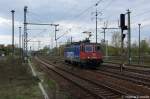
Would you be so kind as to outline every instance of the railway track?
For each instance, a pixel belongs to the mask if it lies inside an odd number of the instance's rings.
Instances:
[[[135,67],[143,68],[150,69],[150,66],[146,65],[140,65],[142,64],[138,65],[140,64],[125,64],[126,66]],[[117,62],[107,61],[104,63],[117,64],[119,65],[121,63]]]
[[[134,71],[132,72],[136,71],[140,73],[145,72],[150,73],[150,66],[138,65],[134,64],[128,65],[130,64],[125,64],[125,65],[124,69],[130,71]],[[105,63],[101,65],[108,67],[106,66],[109,66],[111,68],[112,67],[113,68],[120,69],[120,63],[108,61],[105,61],[107,62],[103,62]],[[55,57],[55,59],[60,61],[64,62],[64,58],[60,57]]]
[[[127,94],[126,95],[129,95],[130,94],[130,95],[142,95],[142,93],[140,93],[137,91],[137,92],[133,90],[130,89],[127,89],[127,88],[122,88],[117,86],[117,85],[113,85],[108,83],[107,84],[104,84],[104,82],[102,83],[102,82],[96,82],[97,81],[89,77],[89,78],[86,76],[86,77],[81,77],[85,79],[86,78],[86,80],[89,80],[99,85],[103,85],[103,86],[106,86],[112,88],[116,90],[117,89],[117,91],[121,92],[122,93],[121,95]],[[50,62],[47,61],[47,60],[46,61],[44,60],[45,62],[50,63]],[[119,77],[115,77],[115,78],[119,78],[120,79]],[[91,71],[86,73],[90,73]],[[110,77],[113,77],[109,75]],[[93,75],[93,73],[91,75]],[[92,80],[90,80],[90,79],[92,79]],[[52,60],[51,63],[52,63]],[[66,70],[68,72],[68,71]],[[107,75],[108,76],[108,74]],[[112,87],[112,86],[114,86]],[[62,69],[62,68],[61,68]],[[64,69],[63,69],[64,70]],[[70,73],[70,72],[69,72]],[[82,75],[82,74],[81,74]],[[84,74],[83,74],[84,75]],[[104,75],[104,74],[103,75]],[[106,74],[105,75],[106,75]],[[78,76],[79,76],[79,75]],[[90,78],[90,79],[89,79]],[[111,79],[111,78],[110,78]],[[129,81],[129,80],[128,80]],[[111,81],[110,81],[111,82]],[[105,82],[106,83],[106,82]],[[142,83],[142,82],[141,83]],[[123,90],[123,91],[122,91]],[[149,93],[149,92],[148,93]]]
[[[126,71],[120,72],[118,69],[114,68],[103,67],[99,68],[100,69],[93,71],[104,75],[105,75],[116,78],[132,82],[141,85],[139,86],[149,87],[150,89],[150,76],[148,75],[137,73],[132,72],[128,71]],[[62,60],[61,60],[59,58],[55,60],[62,62],[64,61]],[[68,65],[67,63],[66,65]]]
[[[150,75],[150,67],[149,66],[145,66],[133,65],[128,65],[126,63],[123,69],[123,71],[126,71],[136,73]],[[120,64],[118,63],[108,62],[110,63],[106,63],[102,64],[103,65],[99,67],[101,68],[102,67],[107,67],[108,68],[120,70]],[[60,61],[64,63],[64,59],[60,57],[55,57],[55,60],[60,62]]]
[[[116,99],[121,98],[122,95],[127,95],[127,94],[120,91],[118,91],[112,88],[107,86],[108,87],[96,84],[89,80],[82,77],[78,75],[76,75],[67,71],[57,67],[51,64],[44,62],[46,61],[41,60],[38,58],[35,59],[39,62],[39,63],[43,65],[46,70],[51,70],[55,72],[56,73],[69,81],[82,89],[86,91],[95,97],[97,98],[95,99]]]
[[[150,78],[149,80],[150,77],[148,76],[147,76],[140,74],[130,72],[124,71],[126,72],[120,72],[116,70],[114,70],[108,69],[110,70],[104,69],[98,69],[100,70],[96,71],[98,73],[110,76],[116,78],[121,79],[135,83],[144,87],[149,87],[150,89]]]
[[[150,66],[138,65],[134,64],[128,65],[130,64],[124,64],[124,68],[123,66],[124,69],[122,70],[126,71],[138,73],[142,74],[146,74],[150,75]],[[107,67],[110,68],[120,70],[120,65],[122,64],[119,63],[108,61],[107,62],[103,62],[105,63],[101,65]],[[64,62],[64,58],[60,57],[56,57],[56,60],[63,62]]]
[[[150,75],[150,68],[141,67],[140,65],[140,67],[136,67],[131,65],[130,66],[128,65],[124,65],[123,67],[123,71],[126,71],[136,73],[148,75]],[[105,63],[101,66],[111,69],[121,70],[120,69],[120,64],[109,63]]]

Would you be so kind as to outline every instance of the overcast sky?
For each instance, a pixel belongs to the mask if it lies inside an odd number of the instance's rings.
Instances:
[[[62,35],[64,33],[69,33],[59,40],[59,42],[65,42],[69,38],[72,36],[74,41],[80,40],[86,37],[86,35],[81,33],[84,31],[90,31],[94,34],[92,38],[94,41],[95,37],[95,19],[94,15],[95,9],[94,5],[98,0],[0,0],[0,44],[11,44],[11,10],[15,10],[15,43],[18,43],[18,27],[21,26],[23,27],[22,22],[23,24],[23,10],[24,6],[28,6],[28,11],[27,18],[28,22],[45,23],[55,23],[60,25],[59,28],[58,37]],[[98,8],[99,16],[98,25],[99,31],[98,29],[99,37],[98,35],[99,41],[104,38],[102,34],[99,34],[103,31],[99,28],[102,28],[103,26],[104,21],[108,21],[108,27],[118,27],[118,23],[119,15],[122,13],[126,13],[126,10],[129,9],[131,10],[131,20],[132,42],[138,40],[138,23],[142,23],[142,36],[143,40],[145,38],[149,39],[150,37],[150,0],[102,0],[99,4],[97,8]],[[42,29],[40,30],[30,30],[28,31],[29,35],[29,39],[36,40],[40,40],[44,43],[42,44],[45,45],[52,41],[52,37],[54,37],[54,28],[49,26],[28,26],[29,29]],[[113,31],[107,31],[106,35],[108,40],[111,41],[111,35]],[[35,44],[30,44],[33,45]]]

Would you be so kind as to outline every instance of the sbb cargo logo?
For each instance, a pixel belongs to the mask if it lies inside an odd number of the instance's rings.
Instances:
[[[74,58],[74,52],[67,52],[67,58]]]

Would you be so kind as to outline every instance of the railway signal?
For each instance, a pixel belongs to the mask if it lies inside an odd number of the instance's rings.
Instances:
[[[122,72],[124,64],[124,54],[123,56],[124,52],[124,42],[125,34],[123,34],[123,30],[124,31],[126,26],[125,25],[125,14],[120,14],[120,21],[121,35],[121,51],[122,55],[121,53],[122,62],[120,66],[120,71]]]
[[[127,30],[128,27],[125,25],[125,14],[120,14],[120,26],[122,33],[121,31],[122,43],[124,41],[126,34],[123,33],[124,30]]]
[[[125,14],[120,14],[120,26],[122,30],[127,30],[127,26],[125,24]]]
[[[129,11],[128,9],[126,14],[128,15],[128,23],[127,27],[125,23],[126,21],[125,14],[120,14],[120,21],[121,35],[121,46],[122,52],[121,50],[122,54],[122,59],[121,70],[121,72],[124,64],[124,53],[125,55],[124,50],[124,40],[126,36],[127,35],[123,33],[124,30],[128,30],[128,62],[130,65],[131,61],[131,36],[130,23],[130,12],[131,14],[130,9]]]

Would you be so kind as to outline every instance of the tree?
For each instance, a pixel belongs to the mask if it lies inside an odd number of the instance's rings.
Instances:
[[[115,32],[115,33],[113,33],[113,35],[112,35],[112,41],[111,42],[112,42],[112,46],[114,46],[112,47],[114,49],[112,50],[113,52],[112,53],[114,53],[114,55],[117,55],[117,56],[120,55],[120,47],[121,47],[121,44],[120,41],[121,41],[121,36],[119,32]],[[114,47],[114,48],[113,47]]]
[[[115,32],[114,34],[113,32],[112,39],[112,45],[117,48],[119,48],[121,45],[120,40],[121,42],[121,36],[119,32]]]
[[[133,56],[137,56],[138,54],[138,46],[136,40],[131,46],[132,54]]]
[[[141,51],[143,54],[147,54],[149,50],[149,45],[147,41],[145,40],[143,40],[139,43],[141,43]]]
[[[45,46],[44,48],[39,51],[45,54],[48,54],[50,50],[48,46]]]

